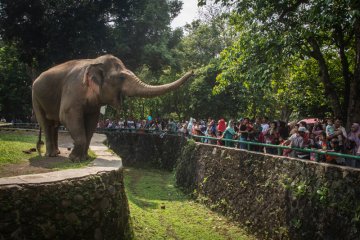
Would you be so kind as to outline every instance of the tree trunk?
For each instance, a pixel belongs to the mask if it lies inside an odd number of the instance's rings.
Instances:
[[[344,81],[344,93],[343,91],[344,100],[342,110],[343,119],[346,124],[348,111],[349,104],[350,88],[350,84],[353,77],[349,69],[349,64],[345,51],[346,44],[344,38],[343,29],[339,26],[337,26],[334,33],[336,45],[338,46],[339,50],[339,54],[342,67],[342,73]]]
[[[323,82],[324,86],[325,94],[330,103],[335,117],[342,117],[342,109],[338,95],[335,87],[331,81],[327,64],[321,51],[318,43],[313,37],[309,37],[308,41],[314,51],[311,54],[312,57],[317,60],[320,69],[321,77],[321,81]]]
[[[355,66],[354,77],[353,77],[351,82],[350,83],[350,91],[348,96],[349,100],[349,105],[347,110],[348,114],[348,118],[346,124],[347,128],[348,127],[354,122],[360,123],[360,17],[357,17],[357,18],[354,23],[355,43]]]
[[[292,114],[293,110],[289,105],[286,105],[282,107],[281,110],[281,114],[280,118],[282,121],[289,122],[290,115]]]

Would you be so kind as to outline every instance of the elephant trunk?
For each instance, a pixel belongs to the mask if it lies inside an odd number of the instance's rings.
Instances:
[[[193,72],[192,71],[187,73],[183,76],[177,80],[171,83],[162,85],[156,86],[149,85],[143,82],[137,77],[134,74],[130,79],[130,80],[126,82],[126,86],[124,86],[123,91],[124,95],[128,96],[141,97],[148,98],[157,96],[162,95],[170,91],[174,90],[178,88],[190,78],[193,74]]]

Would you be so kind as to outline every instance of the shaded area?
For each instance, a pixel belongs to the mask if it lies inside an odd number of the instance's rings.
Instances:
[[[12,131],[0,131],[0,138],[4,146],[7,143],[4,150],[1,151],[1,157],[8,158],[14,157],[15,155],[19,155],[20,160],[18,160],[0,165],[0,177],[7,177],[31,174],[42,173],[71,168],[79,168],[88,165],[93,159],[79,163],[73,163],[68,157],[73,146],[73,141],[68,133],[59,133],[59,139],[58,139],[60,154],[58,157],[45,157],[44,152],[40,158],[36,152],[29,154],[23,152],[35,147],[38,135],[38,131],[23,131],[16,130]],[[45,146],[43,146],[41,151],[45,152]]]
[[[163,135],[157,134],[149,134],[118,132],[106,132],[109,148],[122,158],[124,166],[141,167],[146,166],[168,170],[172,170],[174,168],[177,159],[180,154],[182,147],[187,140],[184,138],[167,134]]]
[[[359,169],[282,157],[278,156],[202,144],[196,144],[189,141],[188,145],[184,147],[176,169],[176,182],[196,196],[209,207],[224,214],[245,225],[262,239],[359,239],[360,221],[360,197],[360,173]]]
[[[128,198],[135,239],[241,239],[256,239],[246,234],[244,230],[235,225],[224,217],[213,212],[204,206],[194,201],[174,186],[174,173],[161,170],[133,168],[126,168],[124,172],[126,192]]]

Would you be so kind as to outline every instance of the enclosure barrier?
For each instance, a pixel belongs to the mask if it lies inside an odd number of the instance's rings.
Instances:
[[[123,169],[121,159],[109,152],[107,147],[102,142],[106,140],[106,136],[96,136],[89,147],[98,156],[90,164],[82,168],[74,169],[67,169],[51,172],[0,178],[0,239],[35,239],[39,240],[46,239],[131,239],[132,233],[130,225],[130,216],[123,178]],[[18,130],[19,125],[10,126],[2,126],[0,130]],[[20,129],[24,131],[34,131],[27,127],[35,128],[37,125],[20,124],[27,129]],[[32,162],[38,162],[35,157]]]
[[[252,151],[250,146],[258,146],[277,149],[277,155],[282,155],[282,151],[285,149],[289,149],[294,151],[308,153],[315,153],[315,160],[319,163],[320,155],[326,155],[348,159],[360,160],[360,156],[340,153],[336,152],[305,148],[296,148],[288,146],[276,145],[256,142],[239,140],[227,139],[221,139],[212,137],[189,134],[187,136],[190,138],[199,139],[202,143],[205,140],[229,142],[247,144],[247,150]],[[122,128],[121,128],[97,128],[96,131],[98,133],[121,132],[141,133],[154,134],[160,135],[161,138],[165,135],[178,136],[186,137],[186,134],[178,132],[177,133],[159,130],[149,129]],[[0,127],[5,128],[35,129],[39,129],[39,125],[32,123],[15,123],[13,124],[4,126],[0,126]],[[60,125],[59,130],[63,130],[66,131],[66,128]]]
[[[205,136],[191,135],[191,137],[196,138],[200,138],[203,143],[204,139],[221,141],[228,142],[240,143],[247,144],[247,150],[251,151],[250,146],[252,145],[256,146],[260,146],[270,148],[276,148],[277,150],[278,155],[282,156],[282,150],[286,149],[290,149],[290,150],[308,153],[315,153],[315,157],[316,161],[319,161],[319,155],[326,155],[344,158],[350,158],[358,160],[360,160],[360,156],[345,154],[334,152],[328,151],[324,151],[313,149],[302,148],[298,148],[287,146],[268,144],[256,142],[238,140],[226,139],[221,139],[210,137]]]

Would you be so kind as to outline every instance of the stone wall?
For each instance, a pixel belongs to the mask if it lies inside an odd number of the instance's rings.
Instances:
[[[69,179],[61,181],[33,184],[22,184],[20,183],[0,186],[0,239],[118,239],[127,239],[131,238],[131,232],[129,222],[129,211],[123,183],[123,169],[115,171],[98,173],[95,175],[89,175],[76,179]]]
[[[177,184],[192,193],[211,208],[231,217],[248,228],[262,239],[360,239],[360,170],[350,168],[276,156],[236,149],[196,143],[189,141],[183,150],[176,169]]]
[[[123,164],[126,166],[148,166],[165,169],[166,170],[173,170],[173,169],[180,154],[182,147],[186,142],[185,138],[174,135],[166,134],[162,135],[158,134],[134,133],[128,132],[106,132],[109,147],[122,158]]]
[[[39,174],[25,175],[4,178],[0,178],[0,239],[32,239],[36,240],[49,239],[132,239],[132,233],[129,217],[129,209],[123,179],[123,171],[121,159],[108,151],[107,147],[102,144],[105,139],[105,135],[94,134],[89,148],[97,155],[96,159],[86,167],[78,169],[70,169]]]
[[[351,168],[277,156],[237,149],[198,143],[191,141],[185,142],[183,138],[171,136],[147,135],[137,135],[133,133],[113,133],[108,136],[110,147],[124,158],[124,165],[148,165],[159,166],[171,170],[176,165],[175,170],[177,185],[188,192],[211,208],[232,218],[263,239],[360,239],[360,170]]]

